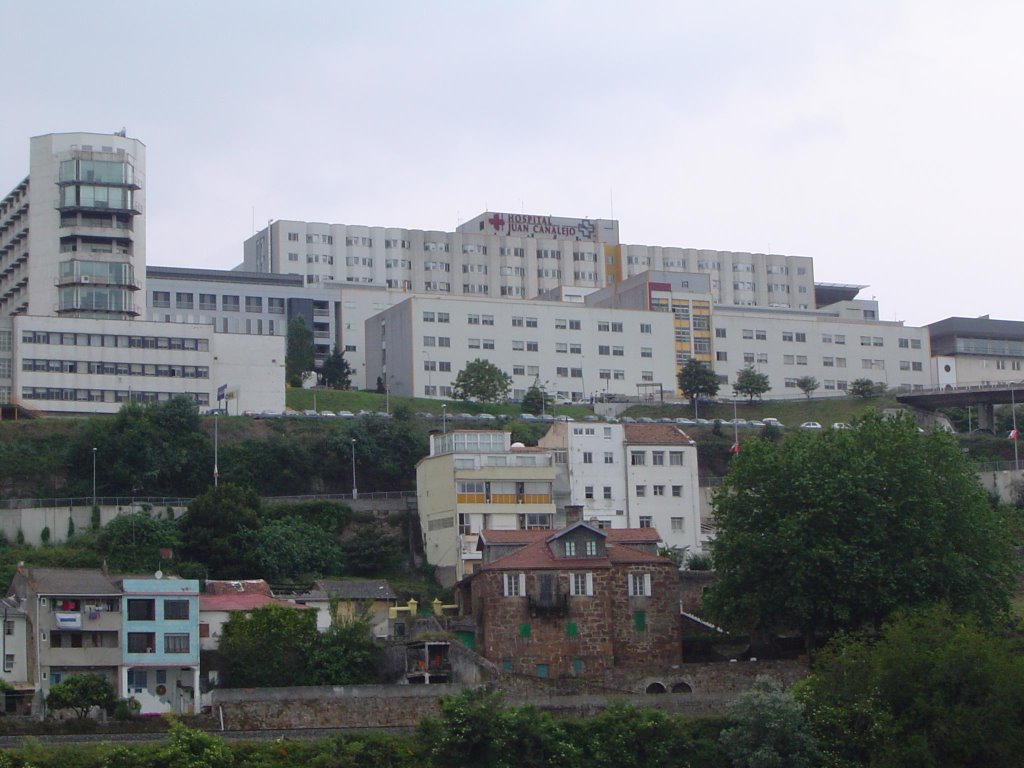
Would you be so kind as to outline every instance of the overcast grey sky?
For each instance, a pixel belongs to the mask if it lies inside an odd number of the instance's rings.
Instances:
[[[0,45],[7,75],[0,99],[0,186],[6,192],[27,173],[29,136],[59,131],[127,131],[147,145],[148,264],[231,268],[241,261],[242,241],[269,218],[448,230],[485,209],[571,216],[618,217],[624,242],[812,256],[817,281],[870,284],[861,296],[879,298],[883,318],[922,324],[955,315],[1024,319],[1020,310],[1022,268],[1021,197],[1024,133],[1024,2],[922,0],[778,0],[774,2],[257,2],[61,2],[0,0]]]

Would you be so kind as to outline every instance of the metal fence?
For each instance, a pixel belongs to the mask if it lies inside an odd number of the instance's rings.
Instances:
[[[162,509],[168,507],[187,507],[193,500],[189,497],[134,497],[130,496],[96,497],[81,497],[0,499],[0,509],[87,507],[97,505],[103,507],[141,507],[145,505],[155,509]],[[342,494],[318,494],[287,496],[264,497],[263,502],[270,503],[326,500],[331,501],[354,500],[351,492]],[[359,492],[355,500],[406,499],[416,499],[416,491],[378,491],[376,492]]]

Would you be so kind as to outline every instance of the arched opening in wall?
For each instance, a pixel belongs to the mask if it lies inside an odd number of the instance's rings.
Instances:
[[[658,682],[653,682],[647,686],[645,692],[648,694],[662,694],[666,693],[666,687],[662,683]]]
[[[692,687],[687,683],[681,681],[673,685],[671,689],[672,693],[692,693]]]

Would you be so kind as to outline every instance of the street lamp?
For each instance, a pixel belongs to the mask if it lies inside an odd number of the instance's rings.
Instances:
[[[92,501],[94,508],[96,505],[96,471],[97,449],[98,448],[94,447],[91,449],[92,455]]]
[[[442,404],[441,409],[442,407],[442,418],[443,434],[446,434],[446,404]]]
[[[219,407],[217,411],[214,412],[215,436],[215,449],[213,475],[215,489],[218,486],[219,478],[218,459],[219,443],[218,417]]]
[[[358,493],[356,485],[355,455],[356,447],[356,438],[351,438],[351,456],[352,478],[352,497],[355,501],[358,497]]]

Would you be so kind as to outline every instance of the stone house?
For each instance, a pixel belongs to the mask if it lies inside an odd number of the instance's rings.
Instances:
[[[653,553],[647,539],[657,531],[602,530],[582,521],[559,531],[515,532],[533,540],[516,548],[505,534],[486,530],[480,538],[484,552],[480,569],[458,585],[461,605],[476,618],[476,651],[506,671],[543,678],[602,675],[615,668],[635,668],[677,664],[682,662],[679,571],[672,562]],[[492,542],[504,555],[492,559],[487,551]]]

